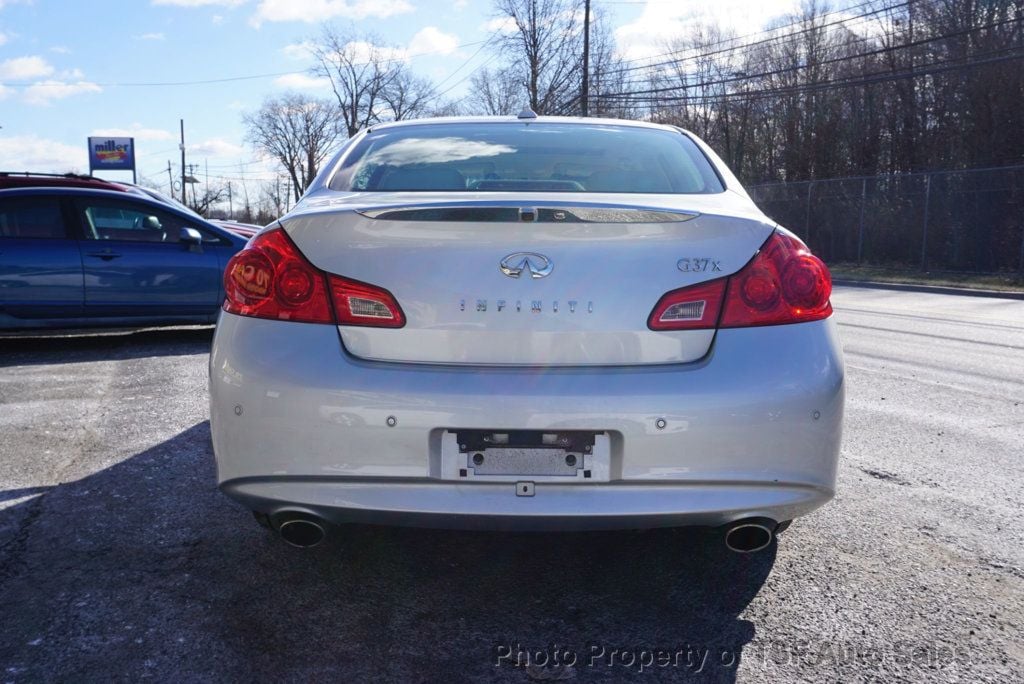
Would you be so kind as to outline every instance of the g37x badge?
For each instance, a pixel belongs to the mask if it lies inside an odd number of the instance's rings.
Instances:
[[[681,258],[677,263],[678,270],[685,272],[720,272],[722,269],[719,261],[708,258]]]

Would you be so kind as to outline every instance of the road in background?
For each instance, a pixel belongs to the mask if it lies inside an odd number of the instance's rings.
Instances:
[[[575,652],[576,668],[556,674],[581,680],[678,679],[690,675],[728,681],[924,678],[1008,681],[1024,672],[1024,540],[1019,517],[1024,503],[1024,301],[839,288],[834,297],[848,368],[847,420],[836,501],[786,531],[775,548],[750,556],[730,555],[707,533],[674,530],[589,534],[501,534],[358,527],[312,550],[294,550],[257,526],[248,513],[217,493],[209,435],[206,381],[210,332],[193,330],[0,342],[0,681],[317,679],[431,681],[493,680],[520,682],[557,673],[510,666],[509,661]]]

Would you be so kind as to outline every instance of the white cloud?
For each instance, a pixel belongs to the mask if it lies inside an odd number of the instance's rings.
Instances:
[[[616,29],[614,34],[620,55],[627,60],[640,60],[669,52],[671,41],[680,36],[684,36],[698,24],[715,25],[733,31],[737,35],[743,35],[761,30],[770,19],[796,11],[798,7],[798,0],[765,0],[755,3],[745,0],[691,0],[687,2],[671,3],[648,0],[639,18]]]
[[[0,80],[10,81],[15,80],[24,80],[49,76],[54,72],[54,68],[43,57],[33,56],[20,57],[8,59],[0,63]]]
[[[403,61],[407,61],[408,57],[405,49],[380,46],[364,41],[353,41],[346,44],[343,49],[351,55],[353,60],[359,63],[365,63],[377,59],[389,62]]]
[[[192,155],[197,155],[213,157],[237,157],[245,154],[244,148],[219,138],[214,138],[195,144],[187,145],[187,152]]]
[[[84,170],[88,168],[87,151],[84,140],[80,146],[73,146],[32,135],[0,137],[0,168],[59,173]]]
[[[9,39],[6,33],[0,32],[0,46],[1,46],[8,42]]]
[[[224,16],[217,14],[211,17],[212,24],[217,25],[221,25],[224,21]]]
[[[288,74],[278,77],[274,80],[274,84],[279,87],[292,90],[330,92],[330,82],[328,79],[315,77],[302,73],[296,73],[292,74]]]
[[[315,47],[315,43],[311,39],[297,43],[289,44],[280,50],[288,59],[297,60],[307,60],[312,57]]]
[[[498,17],[490,20],[481,26],[481,30],[491,33],[501,33],[506,34],[515,32],[517,29],[516,21],[510,17]]]
[[[58,54],[71,54],[71,49],[66,46],[60,45],[49,48],[50,52]]]
[[[300,21],[308,23],[318,23],[334,18],[361,19],[369,17],[384,18],[414,11],[413,6],[406,0],[307,0],[301,3],[294,0],[262,0],[249,23],[257,27],[264,22]]]
[[[93,130],[89,135],[94,136],[132,137],[137,140],[156,141],[167,141],[175,139],[175,135],[167,130],[143,127],[140,123],[134,123],[126,128],[105,128]]]
[[[24,98],[27,103],[35,105],[48,105],[52,100],[61,99],[80,94],[101,92],[102,90],[97,84],[87,81],[67,82],[55,80],[47,80],[34,83],[24,90]]]
[[[5,99],[14,92],[14,90],[0,84],[0,101]]]
[[[467,7],[469,3],[469,0],[455,0],[451,3],[455,9],[463,9]]]
[[[134,40],[149,41],[164,41],[165,37],[164,33],[160,32],[151,32],[133,36]]]
[[[188,7],[219,6],[234,7],[242,4],[247,0],[152,0],[153,5]]]
[[[450,55],[458,49],[458,37],[452,34],[448,34],[433,26],[427,26],[415,34],[409,43],[408,50],[409,55],[430,54]]]

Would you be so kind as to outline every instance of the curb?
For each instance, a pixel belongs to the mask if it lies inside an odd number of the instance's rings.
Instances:
[[[885,289],[914,292],[938,294],[948,294],[966,296],[1024,300],[1024,292],[1018,291],[1005,291],[926,285],[921,284],[893,283],[872,281],[833,279],[833,285],[838,286],[879,289]]]

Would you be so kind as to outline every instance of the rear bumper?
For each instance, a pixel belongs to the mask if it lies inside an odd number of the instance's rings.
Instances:
[[[344,353],[335,327],[260,320],[222,314],[211,357],[211,422],[220,486],[226,494],[259,511],[303,510],[333,521],[472,528],[574,529],[722,524],[754,515],[782,521],[808,513],[829,500],[834,490],[843,408],[843,367],[833,320],[785,326],[719,331],[709,357],[692,364],[613,368],[520,368],[432,366],[361,361]],[[453,481],[443,465],[441,446],[447,428],[594,430],[610,435],[608,482],[562,482],[539,477],[484,481]],[[535,482],[534,497],[515,496],[516,479]]]
[[[456,529],[566,530],[629,529],[697,525],[716,526],[746,518],[767,517],[779,522],[804,515],[827,502],[833,494],[829,489],[778,483],[755,485],[740,483],[678,484],[614,484],[584,485],[536,483],[534,497],[518,497],[514,495],[515,483],[472,483],[372,482],[346,480],[271,478],[264,480],[236,480],[222,484],[223,492],[254,510],[272,514],[284,511],[308,513],[337,524],[363,523]]]

